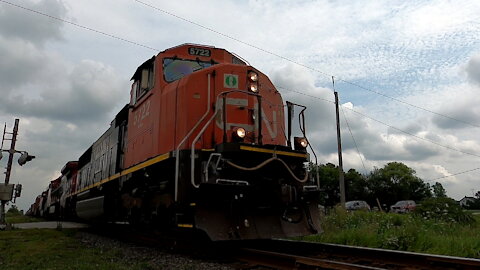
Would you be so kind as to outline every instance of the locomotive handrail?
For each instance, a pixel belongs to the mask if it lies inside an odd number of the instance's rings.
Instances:
[[[194,126],[187,134],[178,145],[176,149],[176,153],[175,158],[176,158],[175,163],[175,201],[177,201],[178,197],[178,188],[179,166],[179,150],[180,148],[191,135],[193,132],[200,124],[208,114],[210,110],[210,99],[211,93],[210,95],[211,87],[210,83],[211,79],[211,74],[209,73],[207,77],[208,77],[207,82],[208,80],[207,87],[207,92],[208,92],[206,111],[199,120]]]
[[[203,134],[208,126],[216,116],[219,111],[219,106],[215,106],[215,112],[203,127],[195,138],[192,142],[191,147],[191,183],[195,188],[199,188],[200,185],[195,183],[195,177],[194,173],[195,165],[194,160],[195,162],[195,147],[194,149],[195,144],[198,140]],[[228,90],[230,91],[225,91],[218,94],[216,99],[216,103],[218,103],[220,96],[224,95],[223,96],[223,105],[224,125],[223,123],[224,131],[224,142],[226,142],[226,111],[226,95],[236,92],[243,93],[248,95],[257,96],[258,100],[261,100],[261,96],[257,93],[248,92],[241,90]],[[261,128],[262,123],[261,114],[261,109],[258,110],[259,114],[259,125]],[[260,127],[259,132],[262,132]]]
[[[211,153],[209,157],[205,166],[204,172],[205,176],[205,178],[208,182],[209,176],[209,170],[208,168],[213,157],[218,157],[216,163],[214,163],[215,165],[215,169],[217,169],[220,161],[221,159],[222,154],[220,153]]]
[[[315,164],[318,168],[318,159],[316,154],[306,135],[305,126],[305,119],[304,112],[307,108],[306,106],[287,101],[288,111],[288,142],[291,147],[290,139],[291,135],[291,119],[293,111],[293,107],[291,106],[298,106],[302,108],[301,112],[299,114],[299,127],[304,137],[307,141],[308,145],[312,152],[315,158]],[[318,189],[320,189],[319,171],[317,168],[316,173],[316,180]]]
[[[206,128],[211,122],[215,117],[218,112],[218,108],[217,105],[214,113],[201,130],[197,136],[198,137],[195,137],[192,143],[191,150],[191,181],[192,185],[196,188],[199,188],[199,185],[196,184],[194,178],[194,167],[195,152],[194,145],[201,135],[206,129]]]

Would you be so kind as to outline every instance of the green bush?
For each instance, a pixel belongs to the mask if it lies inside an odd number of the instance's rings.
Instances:
[[[420,202],[422,203],[416,207],[415,214],[420,216],[425,219],[432,220],[450,222],[457,222],[463,224],[470,224],[475,223],[475,219],[473,217],[470,213],[466,212],[461,208],[457,202],[450,198],[430,198]]]
[[[17,207],[16,205],[12,205],[8,210],[7,213],[14,214],[20,214],[20,212]]]

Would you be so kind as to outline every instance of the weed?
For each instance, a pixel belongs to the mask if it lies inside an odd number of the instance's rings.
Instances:
[[[377,248],[383,248],[435,254],[480,258],[480,228],[479,223],[474,221],[464,222],[465,219],[437,218],[427,218],[418,214],[400,214],[377,212],[347,212],[341,209],[333,209],[322,222],[324,234],[304,237],[301,240],[363,246]],[[480,220],[480,216],[474,216],[473,220]]]

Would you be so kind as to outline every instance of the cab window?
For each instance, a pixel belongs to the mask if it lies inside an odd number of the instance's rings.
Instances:
[[[166,82],[172,82],[192,73],[199,70],[212,66],[215,63],[211,62],[208,62],[196,60],[189,60],[174,58],[165,58],[163,61],[163,65],[164,77]]]
[[[140,77],[138,81],[137,94],[137,98],[141,97],[152,88],[153,88],[154,82],[154,69],[152,64],[150,67],[147,67],[141,70]]]
[[[154,87],[155,68],[154,67],[154,57],[153,59],[148,60],[139,67],[132,78],[133,81],[131,93],[131,103],[134,104],[144,95]]]

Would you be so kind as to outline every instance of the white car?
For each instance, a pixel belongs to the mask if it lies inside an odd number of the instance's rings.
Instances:
[[[370,210],[370,207],[366,201],[363,201],[358,200],[354,201],[349,201],[345,203],[346,210],[350,211],[357,210]]]

